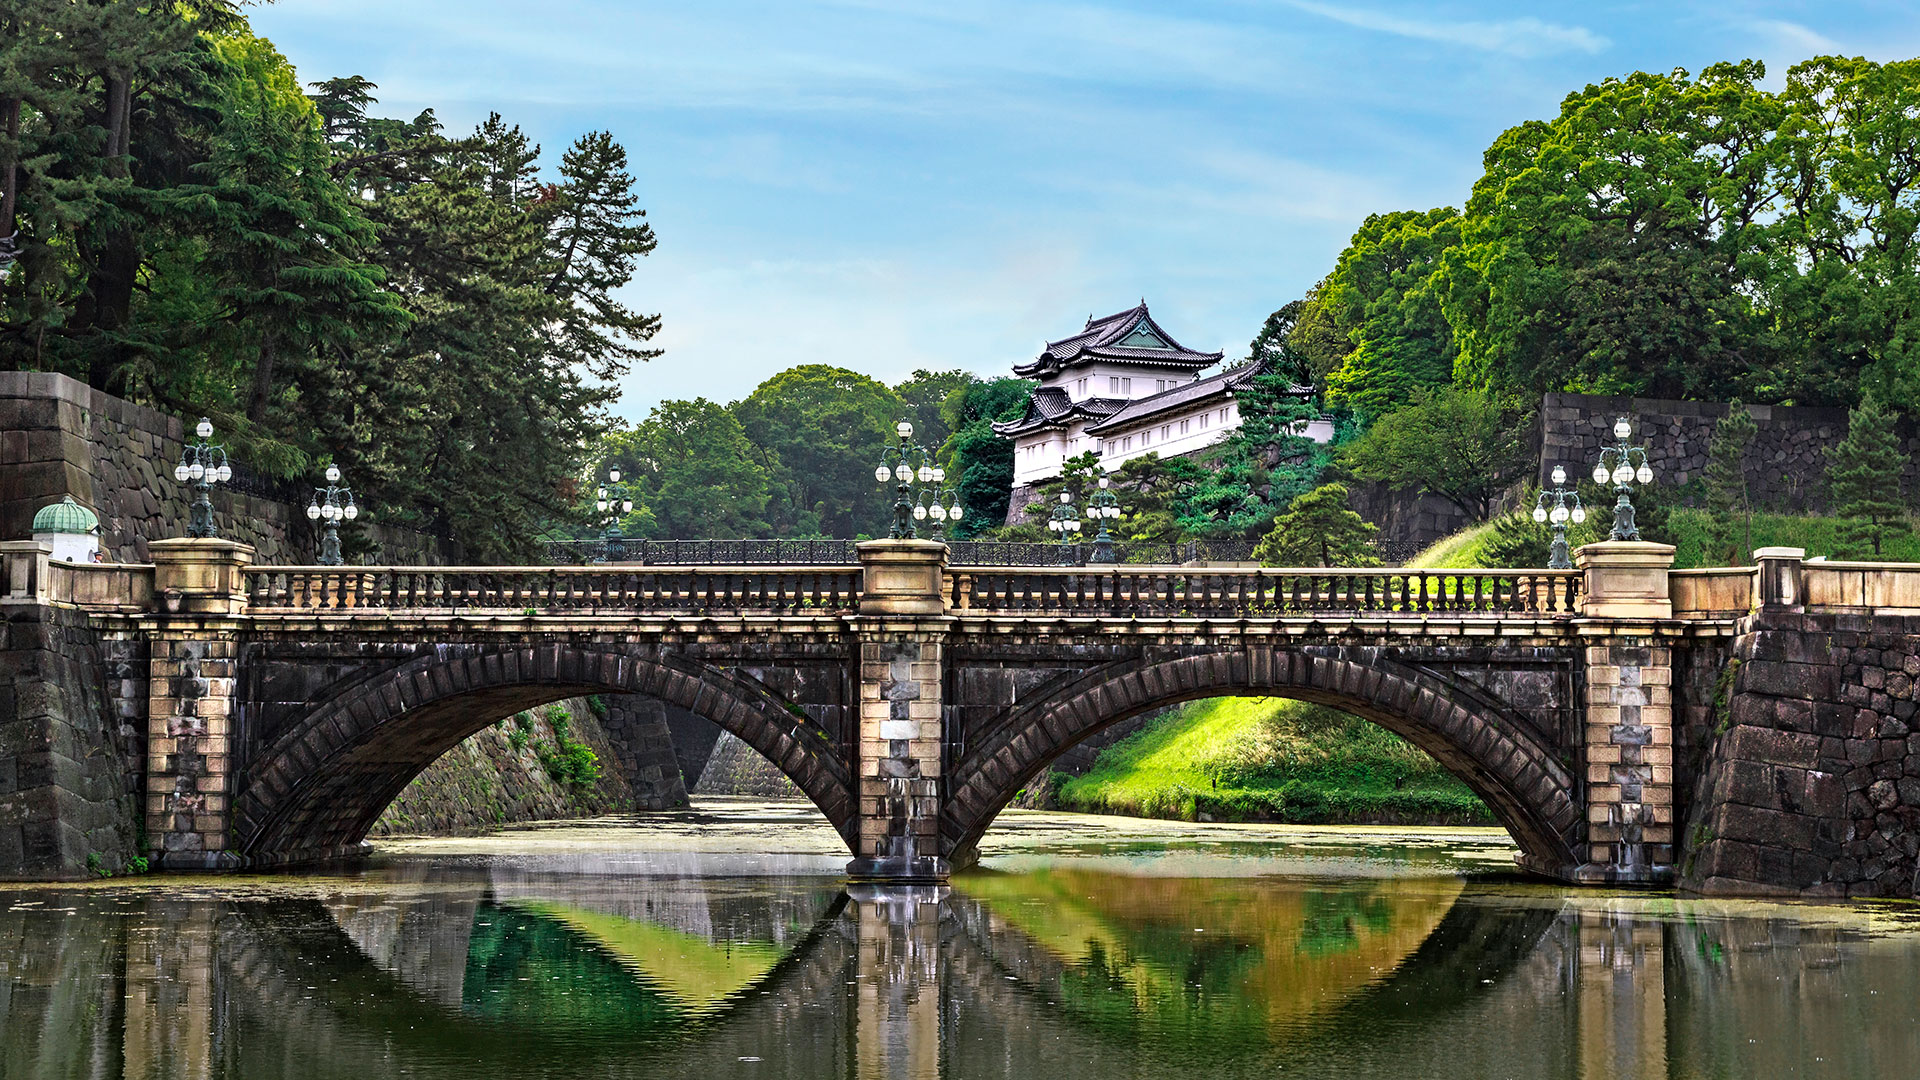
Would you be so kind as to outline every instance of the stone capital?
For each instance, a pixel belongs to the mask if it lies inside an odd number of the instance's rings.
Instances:
[[[1669,578],[1676,548],[1670,545],[1636,541],[1604,541],[1582,546],[1575,553],[1575,564],[1585,575],[1580,615],[1591,619],[1664,620],[1673,617]]]
[[[248,601],[244,569],[254,561],[255,548],[240,542],[214,538],[170,538],[150,542],[149,549],[154,568],[154,594],[161,607],[169,613],[205,615],[230,615],[244,612]]]
[[[863,572],[859,612],[863,615],[944,615],[947,607],[945,571],[949,551],[944,543],[924,540],[876,540],[858,544],[858,552]]]
[[[49,562],[52,552],[51,546],[34,540],[0,542],[0,603],[32,603],[43,602],[48,598],[50,585]]]
[[[1804,548],[1786,547],[1763,547],[1755,550],[1753,554],[1759,568],[1755,584],[1757,608],[1767,611],[1781,611],[1802,610],[1806,602],[1802,569],[1806,554]]]

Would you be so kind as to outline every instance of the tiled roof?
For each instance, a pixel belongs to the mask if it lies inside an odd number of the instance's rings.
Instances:
[[[1244,364],[1238,367],[1127,403],[1126,407],[1087,427],[1088,434],[1100,435],[1121,430],[1169,411],[1185,411],[1208,398],[1229,396],[1233,390],[1245,385],[1264,370],[1260,365]],[[1293,387],[1295,392],[1303,394],[1310,393],[1305,387]]]
[[[1064,389],[1057,387],[1041,387],[1032,392],[1023,416],[1019,420],[992,423],[992,428],[998,435],[1009,436],[1049,427],[1064,427],[1081,420],[1097,421],[1121,410],[1130,403],[1124,399],[1092,398],[1072,403]]]
[[[1200,353],[1180,345],[1151,318],[1146,304],[1143,300],[1138,307],[1097,319],[1090,318],[1081,332],[1048,344],[1033,362],[1015,366],[1014,372],[1021,377],[1032,377],[1099,360],[1116,363],[1139,364],[1199,370],[1221,361],[1222,352]],[[1157,338],[1165,348],[1142,343]]]

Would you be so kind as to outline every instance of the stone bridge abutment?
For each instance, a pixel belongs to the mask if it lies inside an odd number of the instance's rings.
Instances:
[[[1567,882],[1679,883],[1704,890],[1911,894],[1920,871],[1920,735],[1911,732],[1920,667],[1920,568],[1803,563],[1795,552],[1764,551],[1760,567],[1671,572],[1671,548],[1640,543],[1589,545],[1574,571],[1301,570],[1131,566],[1039,569],[950,567],[940,543],[888,540],[862,545],[860,567],[724,568],[256,567],[246,546],[216,540],[157,541],[152,566],[82,566],[53,562],[37,544],[4,544],[5,692],[12,784],[56,822],[39,863],[11,851],[0,819],[0,859],[22,877],[70,872],[78,842],[57,821],[81,786],[61,760],[87,754],[51,717],[67,707],[35,677],[37,658],[67,657],[108,688],[94,712],[119,716],[152,856],[165,868],[276,866],[355,852],[382,809],[422,767],[480,727],[537,704],[581,694],[636,695],[708,720],[762,753],[805,792],[849,844],[854,878],[936,880],[969,861],[1000,808],[1063,753],[1113,724],[1172,703],[1224,694],[1286,696],[1335,706],[1389,728],[1432,755],[1476,791],[1515,838],[1524,868]]]

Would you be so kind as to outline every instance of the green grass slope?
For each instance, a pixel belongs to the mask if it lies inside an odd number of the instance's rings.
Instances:
[[[1493,818],[1477,797],[1429,756],[1377,725],[1331,708],[1279,698],[1217,698],[1188,703],[1101,754],[1089,774],[1060,781],[1055,799],[1062,809],[1166,818],[1301,823],[1492,824]]]

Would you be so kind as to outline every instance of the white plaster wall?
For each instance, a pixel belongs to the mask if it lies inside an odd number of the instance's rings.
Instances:
[[[1112,365],[1095,363],[1082,367],[1072,367],[1044,381],[1042,385],[1062,387],[1073,402],[1095,397],[1137,399],[1145,398],[1193,381],[1196,376],[1183,369],[1128,365]]]

